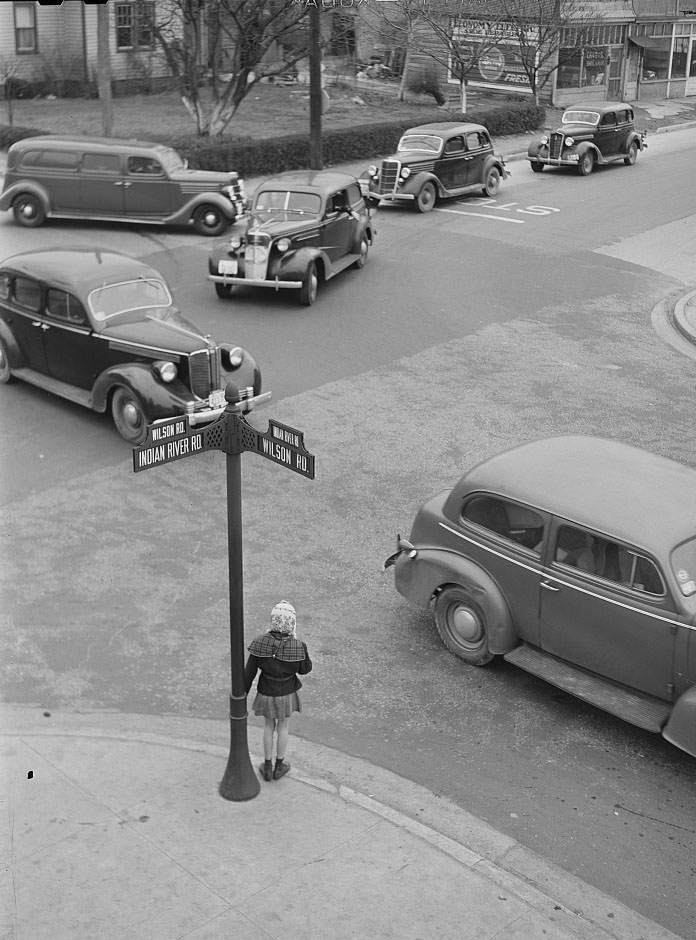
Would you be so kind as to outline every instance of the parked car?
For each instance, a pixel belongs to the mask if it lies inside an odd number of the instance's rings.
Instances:
[[[240,388],[253,387],[255,396],[261,389],[261,372],[250,354],[238,346],[216,343],[178,313],[167,283],[155,269],[122,254],[94,247],[27,251],[8,258],[0,264],[0,382],[7,383],[13,376],[101,413],[110,410],[116,428],[127,441],[137,445],[145,439],[149,424],[160,418],[188,414],[190,425],[204,424],[220,416],[226,404],[223,390],[230,379]]]
[[[140,223],[191,225],[201,235],[219,236],[235,218],[246,210],[243,183],[236,172],[216,172],[190,169],[174,149],[160,144],[105,138],[50,135],[25,138],[9,147],[4,185],[0,200],[0,210],[12,209],[16,223],[29,227],[38,227],[49,217]]]
[[[482,125],[470,123],[443,122],[416,126],[405,132],[399,141],[396,153],[383,160],[380,165],[371,165],[363,176],[369,196],[378,203],[405,203],[414,205],[419,212],[431,212],[438,198],[456,197],[473,190],[481,190],[485,196],[493,196],[499,191],[500,181],[510,176],[503,157],[495,152],[487,129]]]
[[[220,298],[228,297],[235,285],[297,290],[301,304],[308,306],[314,303],[320,282],[327,281],[348,267],[363,268],[367,260],[369,248],[374,243],[375,229],[371,213],[365,202],[358,181],[352,176],[336,171],[295,171],[273,177],[260,185],[255,194],[249,215],[234,225],[227,240],[215,245],[209,258],[209,275]]]
[[[606,102],[571,106],[563,112],[560,126],[530,144],[528,150],[528,158],[533,172],[542,172],[545,166],[573,166],[581,176],[588,176],[597,165],[620,162],[630,166],[636,163],[639,151],[647,148],[646,131],[637,131],[634,122],[634,112],[631,105],[619,102]]]
[[[428,500],[416,514],[409,540],[397,538],[397,552],[384,563],[395,568],[396,590],[419,607],[433,609],[437,630],[448,649],[469,665],[484,666],[497,655],[560,688],[641,728],[656,732],[696,757],[696,471],[676,462],[619,442],[594,437],[561,436],[518,446],[477,464],[452,487]]]

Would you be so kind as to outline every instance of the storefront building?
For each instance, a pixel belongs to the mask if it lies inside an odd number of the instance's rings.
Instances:
[[[631,29],[629,35],[628,63],[624,94],[631,100],[642,100],[684,97],[696,95],[696,0],[693,1],[693,11],[684,13],[681,18],[660,19],[640,17]]]

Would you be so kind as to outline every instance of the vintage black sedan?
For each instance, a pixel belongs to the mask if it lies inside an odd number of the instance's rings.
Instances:
[[[395,568],[396,590],[419,607],[431,609],[444,646],[469,665],[484,666],[497,655],[563,690],[640,727],[656,733],[696,757],[696,472],[690,467],[620,442],[595,437],[561,436],[524,444],[489,458],[468,471],[453,487],[430,498],[416,513],[409,540],[397,537],[397,552],[384,563]]]
[[[584,105],[579,104],[568,108],[563,113],[560,126],[542,136],[528,146],[528,157],[532,171],[539,173],[546,167],[569,166],[575,168],[579,175],[588,176],[597,165],[621,162],[630,167],[636,163],[639,151],[647,148],[646,131],[636,131],[633,110],[630,104],[615,102],[603,102]]]
[[[495,152],[487,129],[481,125],[470,123],[442,122],[416,126],[405,132],[399,142],[396,153],[383,160],[380,165],[371,165],[363,176],[371,198],[379,204],[398,203],[413,205],[420,212],[432,211],[438,198],[454,197],[477,190],[488,196],[493,196],[499,191],[500,181],[509,177],[504,158]]]
[[[320,282],[327,281],[348,267],[363,268],[376,235],[372,215],[363,197],[359,182],[352,176],[337,171],[296,171],[279,175],[262,183],[256,191],[249,216],[235,223],[227,239],[214,247],[209,258],[209,276],[220,298],[228,297],[236,285],[297,290],[301,304],[308,306],[314,303]]]
[[[182,316],[174,305],[170,289],[158,270],[122,254],[94,247],[29,251],[9,257],[0,264],[0,383],[18,378],[98,412],[110,411],[116,428],[125,440],[137,445],[146,438],[148,425],[157,419],[187,414],[191,425],[205,424],[220,416],[226,405],[224,390],[229,380],[240,388],[253,388],[255,396],[261,391],[261,373],[255,361],[247,351],[231,344],[218,344]]]

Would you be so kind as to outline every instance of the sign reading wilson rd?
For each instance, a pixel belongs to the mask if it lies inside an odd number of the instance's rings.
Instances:
[[[270,418],[268,430],[264,433],[258,433],[257,452],[269,459],[286,467],[310,479],[314,479],[314,456],[309,453],[304,446],[303,433]]]

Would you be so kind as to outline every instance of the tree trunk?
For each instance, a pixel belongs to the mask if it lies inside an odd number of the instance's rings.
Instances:
[[[407,41],[403,64],[403,68],[398,95],[398,100],[403,101],[404,99],[407,86],[409,69],[411,57],[411,49],[410,36]]]
[[[467,90],[466,86],[467,84],[465,79],[460,79],[460,86],[461,102],[460,100],[462,114],[466,114],[467,102]]]
[[[98,59],[97,63],[98,93],[101,104],[102,118],[102,131],[104,137],[111,137],[113,133],[113,107],[111,81],[111,66],[109,48],[109,8],[105,5],[99,5],[97,9],[97,47]]]

